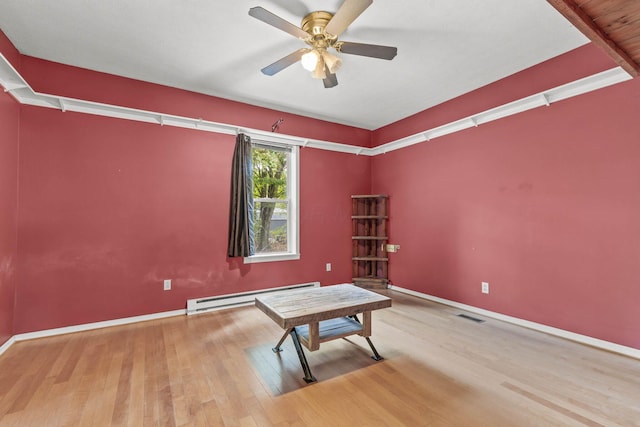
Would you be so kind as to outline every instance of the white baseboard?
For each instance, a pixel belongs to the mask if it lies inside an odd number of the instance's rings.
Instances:
[[[430,295],[393,285],[388,285],[389,289],[415,296],[424,299],[432,301],[499,320],[567,339],[591,346],[637,359],[640,359],[640,350],[564,330],[517,318]],[[177,316],[187,314],[185,309],[171,311],[91,323],[14,335],[0,347],[0,356],[15,342],[103,328]]]
[[[21,341],[66,334],[103,328],[140,322],[159,319],[181,315],[185,315],[186,309],[183,309],[170,311],[150,314],[130,317],[111,320],[71,326],[18,334],[13,337],[16,342]]]
[[[32,332],[19,334],[13,336],[0,347],[0,355],[2,355],[10,346],[16,342],[71,333],[91,330],[140,322],[188,314],[186,309],[176,310],[123,318],[91,323],[51,329]],[[246,296],[245,294],[253,295],[260,293],[283,289],[288,287],[267,289],[259,291],[254,291],[231,295],[231,297]],[[320,286],[320,282],[313,282],[305,285]],[[238,304],[237,306],[253,304],[253,299],[243,304]],[[213,298],[225,298],[225,295]],[[293,287],[302,285],[291,285]],[[218,307],[221,309],[227,306]]]
[[[640,349],[625,346],[595,338],[552,327],[534,322],[509,316],[483,309],[449,300],[404,288],[393,285],[389,285],[389,289],[415,296],[421,298],[492,318],[520,326],[591,346],[637,359],[640,359]]]
[[[11,336],[1,347],[0,345],[0,355],[2,355],[15,341],[15,336]]]

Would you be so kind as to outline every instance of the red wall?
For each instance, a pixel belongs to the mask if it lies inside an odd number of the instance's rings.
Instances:
[[[640,349],[640,334],[633,315],[640,293],[637,265],[640,248],[638,147],[640,89],[638,79],[384,155],[372,158],[301,148],[301,261],[246,265],[226,257],[229,169],[233,143],[231,136],[32,107],[18,108],[7,94],[0,98],[2,153],[2,201],[16,199],[15,161],[19,135],[19,250],[16,258],[15,202],[1,212],[0,230],[10,236],[0,248],[0,257],[10,256],[16,272],[2,289],[16,295],[15,311],[2,294],[0,338],[17,333],[183,308],[187,298],[228,293],[317,280],[325,284],[350,280],[350,194],[373,191],[391,195],[391,240],[403,247],[391,260],[391,280],[395,285]],[[37,91],[264,129],[283,116],[282,133],[365,146],[387,142],[612,67],[611,61],[590,45],[372,133],[367,131],[20,56],[20,71]],[[480,294],[480,281],[491,282],[491,294]],[[164,278],[173,278],[173,291],[161,291]],[[333,263],[333,272],[324,272],[326,262]]]
[[[184,308],[187,298],[230,293],[314,281],[330,284],[349,280],[350,194],[369,190],[371,161],[364,157],[307,149],[301,149],[301,259],[297,261],[243,265],[241,261],[226,258],[231,157],[235,138],[230,136],[33,107],[24,107],[21,120],[19,286],[16,311],[16,333]],[[162,291],[162,280],[173,279],[173,291]],[[333,262],[333,272],[325,272],[325,262]]]
[[[16,283],[15,274],[15,267],[17,256],[17,228],[18,156],[19,138],[20,106],[8,93],[0,92],[0,345],[4,344],[13,334],[14,307]],[[0,50],[17,68],[19,61],[19,54],[0,30]]]
[[[401,245],[400,252],[391,255],[390,280],[396,285],[443,298],[640,349],[640,325],[637,318],[637,305],[640,300],[640,192],[638,188],[640,181],[640,79],[627,82],[417,145],[375,157],[372,164],[374,192],[390,194],[391,216],[390,241]],[[519,81],[526,82],[553,62],[513,76],[515,80],[498,82],[488,89],[500,92]],[[482,104],[483,90],[457,99],[456,103]],[[423,115],[398,125],[426,129]],[[481,281],[490,282],[490,295],[481,294]],[[438,107],[432,113],[439,116],[447,113]]]

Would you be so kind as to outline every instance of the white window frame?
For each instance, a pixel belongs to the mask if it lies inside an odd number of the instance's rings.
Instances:
[[[287,177],[288,177],[287,189],[289,202],[288,205],[287,238],[288,250],[285,252],[280,252],[256,254],[249,257],[244,258],[244,264],[296,260],[300,259],[299,244],[299,211],[299,147],[296,145],[287,146],[290,152]],[[283,145],[260,139],[254,139],[254,142],[267,147],[272,145],[275,149]]]

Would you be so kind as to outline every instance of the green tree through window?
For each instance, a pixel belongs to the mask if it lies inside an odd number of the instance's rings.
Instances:
[[[290,157],[290,150],[275,147],[271,148],[255,145],[252,150],[253,171],[254,221],[255,244],[256,254],[274,252],[288,252],[289,197],[288,180],[288,165]]]

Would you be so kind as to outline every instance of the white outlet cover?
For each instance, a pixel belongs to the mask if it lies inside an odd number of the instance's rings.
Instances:
[[[171,290],[171,279],[165,279],[164,282],[164,290]]]
[[[331,271],[332,267],[331,263],[326,263],[326,270],[327,272]]]
[[[489,283],[487,282],[482,282],[481,285],[481,289],[482,293],[488,294],[489,292]]]

